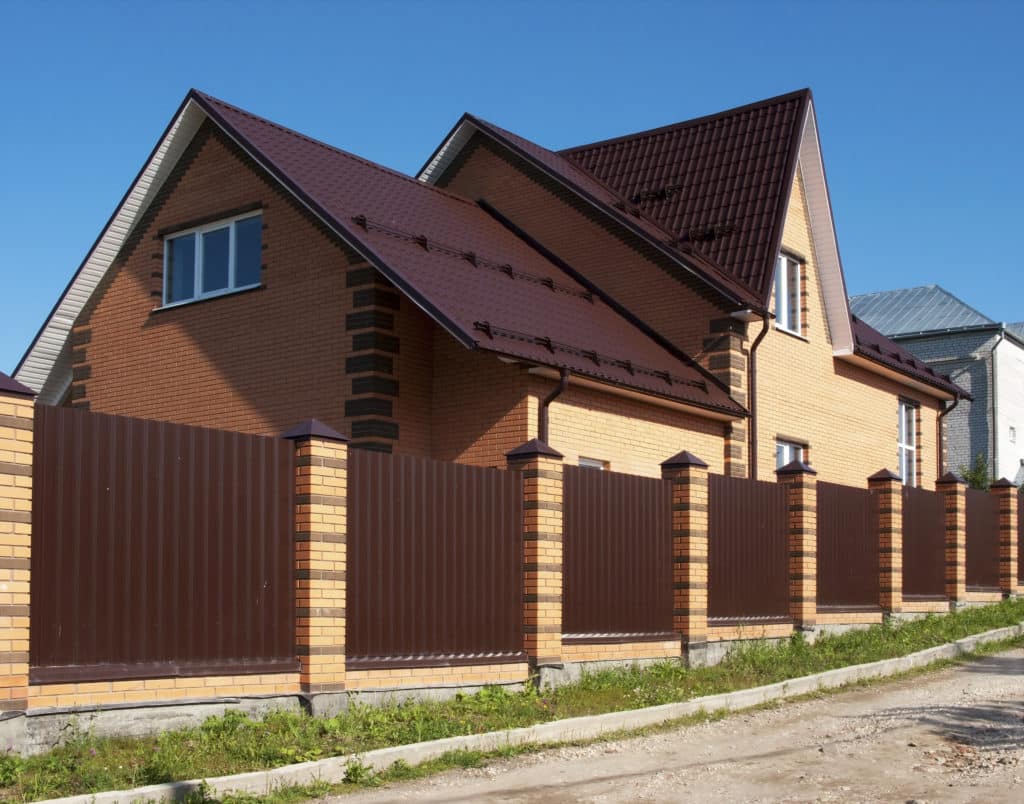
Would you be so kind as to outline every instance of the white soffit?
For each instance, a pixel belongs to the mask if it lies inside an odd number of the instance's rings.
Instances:
[[[442,175],[476,131],[476,127],[469,120],[463,120],[439,149],[431,160],[418,176],[419,180],[428,184],[436,184],[437,179]]]
[[[834,354],[839,355],[853,354],[854,342],[845,285],[818,134],[814,110],[812,101],[805,120],[799,155],[799,166],[803,180],[813,243],[819,271],[819,276],[830,333],[832,337]]]
[[[73,324],[106,274],[123,245],[163,184],[168,175],[204,120],[207,115],[190,99],[172,124],[73,278],[16,370],[14,378],[38,392],[39,403],[57,404],[71,382],[71,354],[70,337]]]

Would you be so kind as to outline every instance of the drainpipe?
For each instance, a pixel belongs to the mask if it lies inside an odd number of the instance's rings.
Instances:
[[[998,441],[999,437],[998,414],[998,386],[996,356],[996,350],[1005,338],[1005,325],[1001,324],[998,338],[991,351],[990,356],[992,368],[992,424],[991,428],[992,434],[992,479],[999,479],[999,471],[998,456],[999,452]]]
[[[560,371],[560,377],[559,382],[555,389],[547,396],[542,400],[539,412],[538,431],[538,437],[540,441],[546,444],[548,443],[549,427],[549,421],[548,408],[551,402],[561,395],[567,388],[569,384],[569,373],[568,369],[563,367]]]
[[[756,373],[756,349],[769,331],[771,317],[766,311],[763,318],[762,330],[751,345],[748,370],[748,408],[750,415],[749,438],[749,449],[750,467],[749,474],[750,478],[756,480],[758,476],[757,449],[757,426],[758,420],[757,416]]]

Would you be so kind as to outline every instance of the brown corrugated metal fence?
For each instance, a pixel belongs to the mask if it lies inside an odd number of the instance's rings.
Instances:
[[[817,485],[817,598],[819,607],[843,609],[879,609],[879,561],[878,496],[869,490],[819,481]]]
[[[296,670],[293,596],[294,448],[288,441],[38,405],[35,418],[30,676],[34,683],[184,675],[258,673]]]
[[[1017,498],[1017,511],[1018,515],[1017,528],[1018,542],[1017,540],[1018,558],[1018,584],[1024,584],[1024,491],[1018,491]]]
[[[522,647],[522,481],[520,473],[441,462],[410,456],[391,455],[352,449],[349,458],[348,518],[347,664],[351,669],[512,661],[525,659]]]
[[[781,484],[717,475],[709,475],[709,620],[717,622],[739,620],[785,620],[789,619],[788,515],[786,489]]]
[[[564,586],[563,623],[564,639],[568,642],[625,641],[673,638],[672,544],[672,486],[670,481],[568,466],[564,469]]]
[[[967,544],[966,555],[966,582],[968,587],[987,590],[999,588],[999,544],[997,500],[987,492],[975,489],[966,489]]]
[[[903,502],[903,597],[910,599],[945,598],[945,505],[942,493],[904,485],[902,494]]]

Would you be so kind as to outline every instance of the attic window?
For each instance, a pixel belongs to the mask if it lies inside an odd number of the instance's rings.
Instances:
[[[258,212],[219,221],[172,234],[164,239],[164,285],[163,300],[165,306],[213,297],[258,286],[260,282],[262,225],[262,215]]]
[[[801,267],[799,262],[785,254],[779,254],[776,271],[775,297],[776,328],[797,335],[801,335],[802,324],[801,311]]]

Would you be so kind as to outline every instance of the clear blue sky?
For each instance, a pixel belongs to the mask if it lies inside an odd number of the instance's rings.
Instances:
[[[1005,2],[579,2],[272,2],[51,3],[7,1],[2,5],[5,34],[0,63],[0,370],[11,372],[191,85],[379,163],[415,172],[463,111],[471,111],[549,147],[558,148],[691,118],[806,86],[813,88],[848,286],[852,293],[938,282],[996,320],[1024,321],[1024,264],[1019,243],[1024,221],[1024,4]]]

